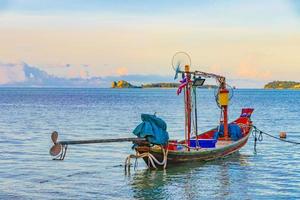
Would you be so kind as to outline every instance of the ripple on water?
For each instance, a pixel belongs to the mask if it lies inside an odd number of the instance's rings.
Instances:
[[[239,152],[228,158],[205,163],[196,163],[178,166],[165,170],[148,171],[143,161],[139,161],[139,166],[137,171],[132,170],[130,175],[124,175],[124,158],[132,152],[130,143],[70,146],[65,162],[52,161],[49,155],[49,149],[52,145],[50,135],[53,130],[59,131],[59,140],[123,137],[132,137],[131,131],[140,121],[140,113],[154,113],[166,120],[171,137],[178,139],[183,138],[184,128],[182,123],[184,118],[182,97],[177,97],[175,90],[120,90],[98,89],[58,89],[52,88],[42,89],[34,88],[30,89],[0,88],[0,150],[1,154],[0,165],[0,199],[135,199],[295,199],[300,197],[300,161],[299,146],[287,144],[265,137],[263,142],[258,143],[256,155],[253,151],[253,139]],[[298,122],[300,106],[300,91],[236,90],[229,114],[232,120],[239,115],[241,107],[254,107],[253,121],[257,127],[277,136],[280,131],[287,131],[289,140],[300,140],[300,126]],[[219,112],[214,101],[214,90],[200,90],[199,94],[199,130],[206,130],[217,125]]]

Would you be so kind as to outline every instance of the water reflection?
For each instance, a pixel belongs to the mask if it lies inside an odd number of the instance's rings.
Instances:
[[[237,153],[225,159],[221,159],[205,163],[197,163],[183,164],[164,170],[139,170],[132,174],[130,183],[134,198],[152,199],[171,198],[197,199],[200,197],[215,197],[224,199],[233,193],[237,186],[241,185],[247,185],[247,170],[241,170],[249,165],[248,156]]]

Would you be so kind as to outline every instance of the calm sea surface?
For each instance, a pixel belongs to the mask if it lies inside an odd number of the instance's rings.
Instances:
[[[128,137],[134,136],[130,133],[140,122],[140,113],[156,113],[168,123],[168,130],[171,138],[182,139],[184,134],[183,123],[184,116],[182,96],[177,97],[175,89],[38,89],[0,88],[0,199],[165,199],[300,199],[300,146],[279,142],[266,136],[258,145],[256,155],[253,151],[253,140],[251,136],[247,145],[238,153],[225,159],[204,163],[182,165],[165,170],[149,171],[141,159],[137,171],[132,170],[130,175],[124,175],[124,159],[129,153],[134,153],[131,149],[132,143],[119,143],[70,146],[65,161],[52,161],[48,151],[51,146],[50,133],[55,130],[59,132],[59,140],[65,140]],[[256,126],[265,131],[277,136],[280,131],[287,131],[289,140],[300,141],[300,91],[246,90],[235,90],[230,109],[230,119],[233,120],[239,116],[242,107],[254,107],[255,111],[252,118]],[[199,130],[204,131],[217,125],[219,116],[219,111],[214,101],[214,90],[198,90]]]

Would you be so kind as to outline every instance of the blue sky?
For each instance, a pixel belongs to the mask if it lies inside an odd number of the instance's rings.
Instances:
[[[47,1],[30,0],[8,1],[0,0],[0,42],[2,46],[0,53],[0,63],[5,63],[0,68],[2,74],[0,79],[14,81],[6,77],[12,68],[3,69],[9,63],[15,63],[18,67],[20,62],[25,62],[44,70],[51,74],[64,77],[76,77],[87,78],[91,76],[108,76],[129,74],[154,74],[166,76],[173,74],[170,66],[172,55],[177,51],[186,51],[192,56],[193,67],[201,70],[224,74],[231,79],[252,79],[259,84],[272,80],[299,80],[300,62],[298,55],[300,51],[300,1],[279,0],[227,1],[144,1],[133,0],[129,1]],[[247,87],[247,83],[243,83],[242,87]],[[12,70],[18,71],[19,67]]]

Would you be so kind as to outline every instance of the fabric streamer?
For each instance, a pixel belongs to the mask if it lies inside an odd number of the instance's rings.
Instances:
[[[177,95],[179,95],[182,91],[182,89],[186,86],[188,82],[186,77],[180,81],[181,84],[179,86],[177,91]]]

